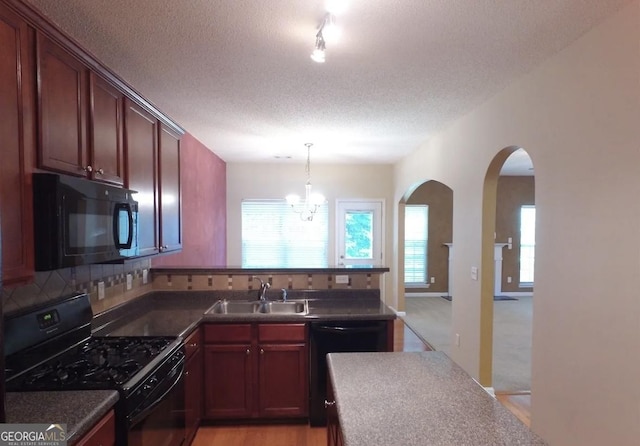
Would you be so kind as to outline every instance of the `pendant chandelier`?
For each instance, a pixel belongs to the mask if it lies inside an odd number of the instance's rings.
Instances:
[[[312,193],[312,187],[310,178],[311,174],[310,169],[310,149],[313,144],[311,143],[306,143],[307,151],[307,159],[305,169],[307,180],[305,186],[305,196],[304,201],[301,201],[300,196],[296,194],[290,194],[286,196],[287,205],[288,203],[294,212],[298,213],[302,221],[312,221],[314,216],[322,204],[326,202],[325,198],[322,194],[316,193]]]

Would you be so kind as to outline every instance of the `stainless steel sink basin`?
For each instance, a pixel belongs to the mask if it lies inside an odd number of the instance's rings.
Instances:
[[[210,314],[251,314],[255,312],[257,307],[259,304],[254,302],[236,301],[230,301],[222,300],[215,303],[213,307],[207,312]]]
[[[260,304],[258,308],[258,312],[262,313],[277,314],[304,314],[308,313],[306,301],[290,301],[286,302],[265,302]]]
[[[300,301],[288,301],[284,302],[278,301],[268,301],[264,302],[256,301],[251,302],[243,301],[234,301],[220,300],[213,305],[207,312],[207,314],[281,314],[295,314],[304,315],[308,313],[308,305],[306,300]]]

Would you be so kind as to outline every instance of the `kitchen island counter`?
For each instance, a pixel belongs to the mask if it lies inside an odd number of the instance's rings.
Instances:
[[[328,364],[333,387],[338,417],[345,446],[397,446],[506,445],[547,445],[544,441],[527,427],[490,395],[462,369],[441,352],[413,353],[332,353],[328,355]]]
[[[118,392],[114,390],[98,390],[94,391],[59,391],[37,392],[7,392],[6,397],[6,407],[7,423],[67,424],[67,440],[69,445],[73,444],[89,431],[118,401]]]

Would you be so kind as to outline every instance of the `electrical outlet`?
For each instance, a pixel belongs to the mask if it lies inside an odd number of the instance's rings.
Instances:
[[[433,284],[435,283],[435,277],[431,277],[430,279],[430,283]]]
[[[507,283],[512,283],[512,278],[513,277],[509,276],[507,278]]]
[[[455,343],[457,347],[460,347],[460,334],[456,333],[456,336]]]
[[[349,282],[349,276],[347,275],[336,275],[335,278],[336,284],[348,284]]]
[[[104,299],[105,295],[105,285],[103,281],[99,281],[101,282],[98,282],[98,300],[100,300]]]
[[[147,269],[143,269],[142,274],[142,282],[143,284],[147,284],[148,282],[148,271]]]
[[[471,269],[471,279],[477,281],[478,279],[478,268],[474,266],[472,266]]]
[[[132,273],[131,275],[130,273],[126,275],[126,290],[131,290],[132,288],[133,282],[132,284],[133,280]]]

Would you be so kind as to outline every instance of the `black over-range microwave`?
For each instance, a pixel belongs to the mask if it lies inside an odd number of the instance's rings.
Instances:
[[[138,256],[138,203],[132,199],[132,191],[66,175],[46,173],[33,173],[34,204],[34,218],[35,266],[37,271],[44,271],[80,265],[115,262]]]

